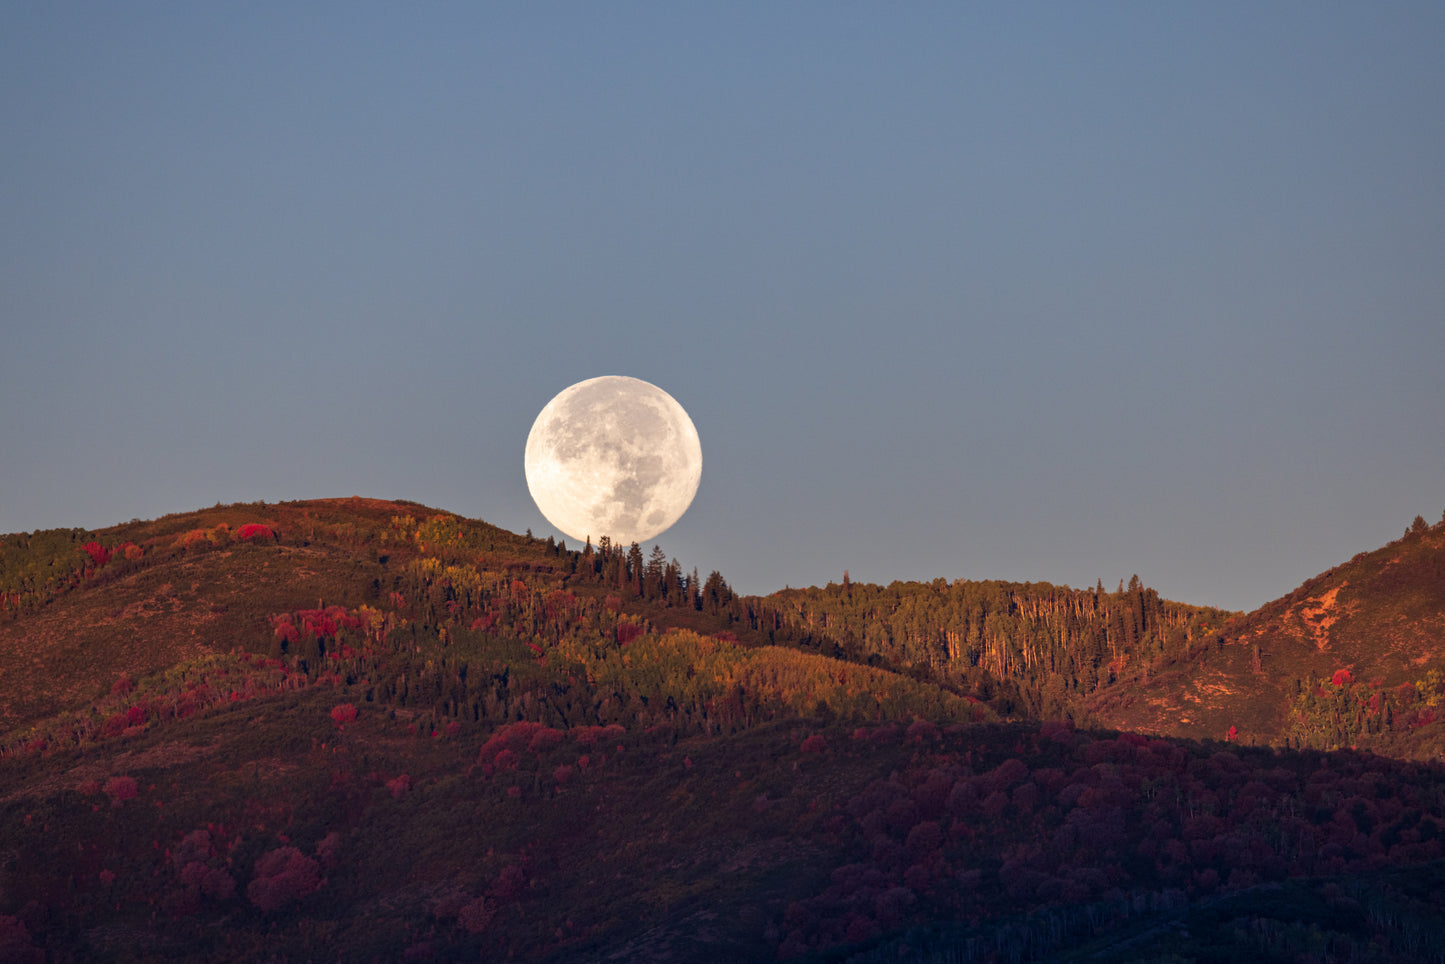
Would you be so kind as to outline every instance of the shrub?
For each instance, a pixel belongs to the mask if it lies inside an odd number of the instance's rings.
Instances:
[[[563,734],[554,728],[544,727],[534,732],[527,746],[530,753],[540,755],[558,746],[563,740]]]
[[[284,846],[265,853],[255,864],[253,879],[247,889],[247,896],[254,905],[263,911],[271,912],[320,889],[323,883],[317,862],[292,846]]]
[[[127,776],[115,776],[107,780],[102,791],[111,799],[113,806],[119,807],[127,800],[135,798],[138,794],[138,787],[134,778]]]
[[[344,727],[345,724],[355,721],[358,712],[354,704],[348,703],[336,705],[331,711],[331,717],[338,727]]]
[[[111,552],[103,547],[100,543],[92,541],[85,544],[81,547],[81,551],[85,552],[90,558],[96,567],[100,567],[106,565],[111,559]]]

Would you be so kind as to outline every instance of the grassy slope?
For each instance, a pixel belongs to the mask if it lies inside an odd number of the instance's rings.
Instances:
[[[416,506],[365,500],[326,500],[312,503],[228,506],[113,527],[93,534],[107,547],[134,541],[146,553],[136,561],[117,559],[92,574],[82,586],[57,592],[32,611],[0,620],[0,676],[8,682],[0,696],[0,732],[17,728],[102,695],[120,675],[144,676],[197,656],[251,646],[269,633],[269,615],[324,603],[354,606],[366,601],[370,583],[384,572],[365,552],[328,540],[312,543],[308,536],[318,524],[361,529],[384,524],[391,514],[405,514]],[[247,524],[268,524],[288,538],[286,545],[240,543],[229,536],[217,543],[204,538],[183,549],[185,533],[226,527],[232,534]]]

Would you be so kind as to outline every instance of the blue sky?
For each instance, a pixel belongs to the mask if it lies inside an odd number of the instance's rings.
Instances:
[[[105,525],[225,502],[358,495],[411,499],[542,536],[551,531],[527,494],[521,452],[535,413],[567,384],[600,374],[628,374],[663,386],[689,410],[703,440],[703,481],[690,513],[657,541],[688,568],[718,569],[745,593],[841,580],[992,578],[1111,586],[1135,573],[1170,599],[1249,609],[1445,510],[1445,59],[1445,6],[1437,3],[553,4],[138,4],[5,4],[0,20],[0,531]]]

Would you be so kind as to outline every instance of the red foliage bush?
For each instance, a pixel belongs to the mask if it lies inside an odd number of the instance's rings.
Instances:
[[[625,646],[643,634],[643,630],[640,625],[632,623],[623,622],[618,624],[616,628],[616,638],[619,645]]]
[[[890,723],[879,726],[872,730],[869,737],[871,742],[880,745],[891,745],[899,740],[900,732],[896,725]]]
[[[130,725],[127,712],[118,712],[105,720],[101,727],[101,735],[107,737],[119,735]]]
[[[113,806],[119,807],[127,800],[135,798],[138,794],[138,787],[134,778],[127,776],[114,776],[107,780],[103,787],[103,792],[111,799]]]
[[[254,905],[263,911],[275,911],[289,903],[319,890],[324,883],[317,862],[292,846],[284,846],[268,852],[256,861],[253,879],[247,889],[247,896]]]
[[[90,558],[96,567],[101,567],[107,564],[112,557],[111,552],[103,547],[99,542],[91,541],[81,547],[81,551],[85,552]]]
[[[813,734],[802,741],[800,748],[801,752],[806,753],[821,753],[825,751],[827,747],[827,742],[822,734]]]
[[[411,778],[406,774],[402,774],[386,782],[386,787],[394,799],[402,799],[408,793],[412,786]]]
[[[483,765],[495,764],[499,769],[504,767],[499,757],[505,752],[510,752],[509,764],[513,765],[517,754],[528,751],[534,738],[540,731],[550,729],[539,723],[528,721],[518,721],[501,727],[492,735],[479,751],[478,762]],[[561,741],[561,735],[558,731],[552,730],[557,736],[557,742]]]
[[[564,738],[562,733],[554,728],[544,727],[534,732],[527,746],[528,751],[534,754],[539,755],[549,751],[562,743]]]
[[[1353,683],[1353,674],[1347,669],[1340,669],[1335,672],[1331,679],[1332,686],[1341,687],[1347,686]]]
[[[121,695],[128,694],[134,687],[134,682],[125,675],[121,675],[112,686],[110,692],[114,695]]]
[[[346,703],[335,706],[329,714],[338,727],[344,727],[345,724],[350,723],[356,720],[358,713],[357,708],[352,703]]]
[[[276,535],[273,529],[268,525],[256,523],[242,525],[236,535],[239,540],[246,541],[257,539],[276,540]]]

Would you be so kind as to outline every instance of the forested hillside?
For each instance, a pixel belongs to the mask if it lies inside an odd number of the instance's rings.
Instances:
[[[719,572],[701,578],[656,548],[558,545],[410,503],[351,499],[224,506],[101,530],[13,534],[0,543],[0,922],[0,960],[502,959],[836,960],[1293,959],[1324,941],[1337,961],[1445,959],[1439,880],[1445,829],[1445,774],[1436,765],[1353,754],[1194,742],[1088,729],[1089,716],[1241,651],[1289,612],[1318,627],[1320,594],[1349,603],[1356,626],[1382,627],[1369,594],[1424,585],[1438,550],[1433,529],[1340,569],[1351,587],[1307,584],[1299,598],[1246,618],[1161,600],[1136,579],[1114,591],[991,582],[851,584],[739,598]],[[1416,749],[1445,729],[1428,711],[1445,685],[1425,672],[1408,729]],[[1315,689],[1353,707],[1360,682],[1338,674]],[[1430,618],[1433,597],[1407,593],[1421,617]]]
[[[28,568],[16,567],[15,590],[2,639],[8,679],[26,682],[19,707],[47,716],[66,700],[90,699],[85,711],[64,713],[24,732],[26,744],[76,746],[110,724],[100,718],[111,695],[103,687],[198,657],[232,661],[225,673],[241,672],[236,655],[267,658],[256,666],[313,684],[321,678],[365,687],[364,700],[426,711],[429,721],[529,718],[561,725],[664,722],[709,732],[818,708],[863,720],[922,713],[945,720],[991,717],[989,709],[950,691],[875,667],[842,663],[784,647],[740,644],[727,609],[733,598],[720,574],[701,582],[655,554],[648,565],[635,545],[625,550],[605,544],[573,551],[442,513],[413,514],[406,505],[340,502],[228,509],[95,534],[71,553],[84,561],[62,578],[34,584]],[[172,688],[153,696],[152,714],[188,697]],[[28,537],[49,552],[58,539]]]
[[[1040,583],[969,582],[894,583],[886,587],[854,583],[779,592],[747,607],[749,619],[788,639],[819,637],[833,640],[846,651],[859,652],[899,666],[921,668],[987,696],[1007,712],[1051,718],[1067,715],[1078,698],[1098,691],[1133,670],[1159,662],[1187,659],[1192,651],[1208,646],[1231,613],[1162,600],[1135,577],[1111,594],[1100,585],[1089,591]]]

